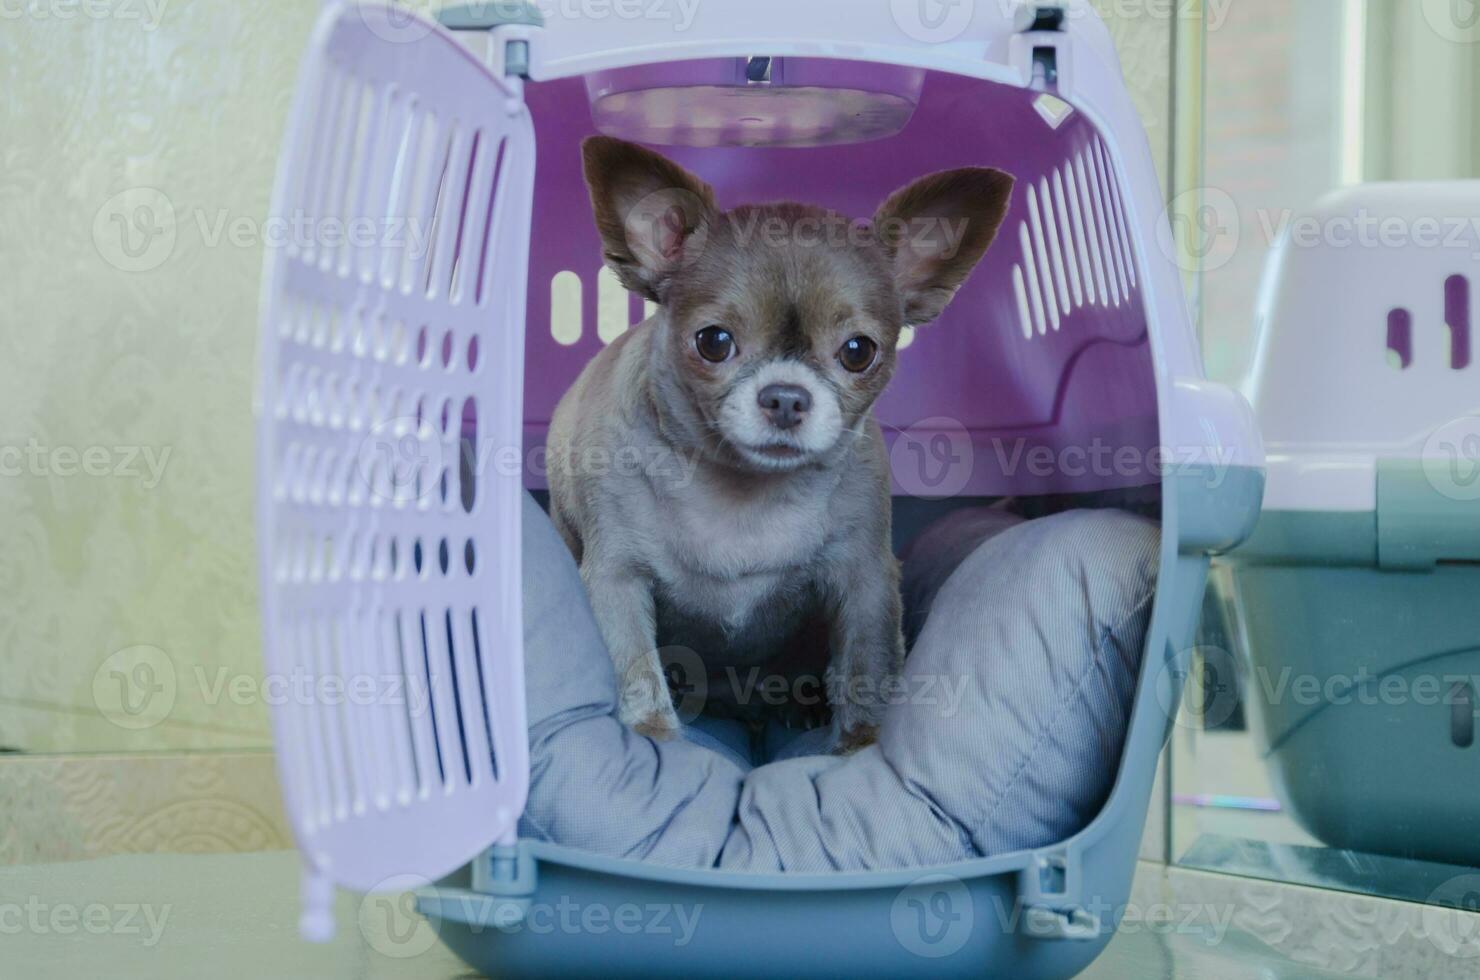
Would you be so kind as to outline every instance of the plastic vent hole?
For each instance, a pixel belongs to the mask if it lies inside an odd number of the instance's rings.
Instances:
[[[487,696],[488,684],[484,672],[478,609],[474,607],[471,613],[472,636],[474,647],[474,661],[477,666],[480,700],[482,706],[484,726],[493,777],[495,780],[499,779],[499,762],[493,736]],[[471,539],[467,545],[472,546]]]
[[[330,318],[321,316],[313,318],[308,339],[310,346],[317,349],[322,349],[328,344],[331,338]],[[337,315],[333,318],[337,326],[338,319]]]
[[[429,641],[426,612],[421,612],[418,617],[426,691],[432,693],[427,702],[430,713],[430,721],[431,740],[436,752],[438,781],[445,786],[447,781],[446,769],[443,756],[443,741],[439,733],[439,727],[436,691],[443,686],[446,682],[439,670],[432,668],[432,648]],[[416,548],[420,550],[420,541]]]
[[[1471,340],[1470,285],[1467,276],[1455,274],[1445,281],[1445,320],[1450,332],[1450,365],[1453,370],[1462,370],[1470,365],[1472,358]]]
[[[355,314],[353,318],[351,327],[350,346],[354,355],[358,357],[366,357],[370,356],[372,344],[371,327],[362,316]]]
[[[332,428],[340,428],[343,424],[343,405],[339,388],[340,382],[338,375],[333,372],[326,372],[322,384],[322,402],[323,410],[328,426]]]
[[[301,363],[295,362],[289,366],[282,379],[278,395],[278,400],[276,408],[276,417],[284,420],[289,414],[297,389],[302,382],[303,367]]]
[[[409,344],[408,328],[403,321],[397,320],[392,323],[389,339],[389,360],[396,365],[401,365],[405,363],[408,354]]]
[[[454,340],[452,331],[448,330],[443,337],[441,347],[441,363],[444,369],[451,370],[454,366],[454,360],[453,355],[454,349]]]
[[[345,544],[343,555],[343,570],[349,579],[356,581],[363,579],[376,557],[377,543],[373,535],[362,536],[350,533]]]
[[[461,200],[458,210],[457,224],[452,243],[454,250],[446,295],[453,304],[461,301],[463,290],[464,268],[467,263],[464,246],[466,237],[469,231],[468,220],[474,206],[472,196],[475,174],[481,168],[482,156],[487,153],[483,143],[483,132],[475,129],[467,161],[466,171],[463,177]]]
[[[417,365],[421,367],[427,367],[430,363],[429,331],[427,326],[423,324],[418,331],[417,336],[415,357]]]
[[[475,371],[478,365],[479,345],[478,337],[475,334],[469,341],[467,348],[467,368],[470,373]]]
[[[1407,309],[1397,308],[1388,313],[1387,340],[1388,363],[1397,370],[1406,370],[1412,363],[1413,358],[1412,337],[1412,315]]]
[[[444,610],[444,623],[451,691],[453,696],[454,717],[463,766],[463,772],[467,786],[474,783],[468,743],[469,733],[466,726],[463,702],[464,696],[463,689],[465,685],[470,685],[470,679],[459,677],[457,666],[457,645],[454,639],[451,610]]]
[[[415,539],[413,546],[413,567],[416,575],[424,577],[424,569],[423,548],[420,539]]]
[[[464,567],[469,576],[474,574],[476,567],[476,554],[473,539],[469,538],[465,543],[464,552]]]
[[[1475,732],[1475,714],[1474,691],[1469,681],[1462,680],[1457,682],[1451,687],[1449,701],[1451,708],[1450,734],[1453,745],[1459,748],[1469,748],[1474,744]]]
[[[464,403],[462,412],[461,435],[459,442],[459,466],[460,502],[465,513],[471,513],[476,502],[478,477],[478,413],[476,400],[470,396]]]
[[[495,207],[500,195],[500,178],[502,173],[506,140],[500,139],[495,152],[493,170],[490,179],[486,212],[483,228],[483,238],[479,252],[476,283],[474,293],[475,304],[482,305],[486,294],[486,283],[491,270],[489,264],[490,254],[495,237],[495,226],[498,215]],[[472,364],[470,357],[470,369]]]
[[[417,285],[424,296],[432,297],[436,295],[434,284],[434,270],[438,263],[441,251],[440,240],[443,234],[443,227],[451,220],[448,215],[450,187],[449,173],[452,167],[453,153],[457,131],[455,125],[447,129],[441,143],[441,149],[437,156],[435,191],[432,198],[431,218],[427,233],[427,248],[422,260],[423,264],[421,280]]]
[[[368,533],[361,538],[361,542],[352,558],[355,568],[357,579],[378,578],[384,579],[386,561],[386,542],[381,539],[379,535]]]
[[[443,538],[440,543],[438,553],[440,570],[445,577],[449,573],[450,565],[450,553],[447,539]]]
[[[379,385],[372,384],[366,387],[363,399],[363,406],[356,411],[363,418],[365,426],[373,431],[378,429],[387,419]]]
[[[580,340],[583,332],[582,281],[578,274],[570,270],[561,270],[552,277],[550,285],[550,332],[553,339],[562,346],[572,346]]]

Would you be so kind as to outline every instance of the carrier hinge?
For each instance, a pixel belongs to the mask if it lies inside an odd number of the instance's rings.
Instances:
[[[1018,896],[1023,911],[1022,922],[1025,933],[1033,938],[1073,940],[1091,940],[1101,936],[1102,924],[1099,914],[1081,904],[1082,873],[1077,850],[1061,849],[1035,852],[1029,865],[1020,872]]]
[[[1021,34],[1063,33],[1068,15],[1065,8],[1059,4],[1029,3],[1018,7],[1015,16],[1015,28]],[[1032,74],[1034,87],[1041,89],[1057,89],[1059,80],[1058,48],[1056,44],[1043,44],[1033,43],[1031,50]]]
[[[530,35],[532,30],[543,26],[543,17],[535,6],[522,0],[474,0],[474,2],[447,7],[437,12],[438,22],[450,31],[475,32],[487,38],[480,44],[475,46],[484,60],[495,73],[507,78],[527,78],[530,64]]]
[[[523,923],[528,914],[538,883],[537,861],[528,849],[516,843],[489,847],[472,862],[471,890],[430,888],[417,895],[417,909],[424,915],[464,922],[476,928],[512,929]]]

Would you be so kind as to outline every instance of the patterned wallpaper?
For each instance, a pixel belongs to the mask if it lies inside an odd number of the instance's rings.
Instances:
[[[201,755],[194,750],[265,749],[271,740],[262,698],[252,507],[252,391],[259,275],[271,179],[299,54],[319,4],[311,0],[98,0],[89,4],[15,4],[0,33],[0,261],[9,287],[0,308],[0,513],[0,748],[40,754],[111,753],[72,761],[0,757],[0,811],[27,800],[27,810],[0,841],[0,863],[131,850],[285,846],[267,755]],[[1149,4],[1127,19],[1106,3],[1133,95],[1165,173],[1171,23]],[[181,753],[132,761],[116,753]]]
[[[0,157],[0,264],[9,283],[0,336],[0,386],[7,409],[0,418],[0,548],[0,745],[35,752],[200,748],[267,744],[265,712],[249,698],[229,698],[218,680],[259,673],[252,510],[250,403],[261,248],[258,239],[297,58],[317,4],[295,0],[243,4],[208,0],[105,0],[101,4],[15,6],[0,34]],[[147,726],[125,712],[115,725],[123,678],[136,678],[134,704],[173,675],[172,709]]]

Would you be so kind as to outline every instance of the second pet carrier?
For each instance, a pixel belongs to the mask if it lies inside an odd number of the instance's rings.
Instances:
[[[1280,798],[1308,832],[1334,847],[1469,865],[1480,864],[1480,746],[1476,740],[1480,659],[1480,371],[1473,349],[1480,275],[1480,181],[1423,184],[1373,184],[1336,192],[1293,220],[1271,257],[1259,307],[1256,361],[1247,388],[1269,448],[1268,488],[1257,532],[1219,568],[1216,579],[1246,670],[1245,692]]]

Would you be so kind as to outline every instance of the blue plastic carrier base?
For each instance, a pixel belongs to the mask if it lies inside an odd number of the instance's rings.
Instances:
[[[1409,533],[1389,545],[1379,527],[1394,524],[1392,492],[1376,513],[1266,512],[1250,542],[1230,556],[1214,581],[1233,617],[1254,726],[1279,796],[1301,827],[1331,847],[1471,866],[1480,865],[1480,746],[1476,739],[1480,645],[1480,551],[1465,542],[1480,518],[1454,503],[1429,534]],[[1436,561],[1426,543],[1441,541],[1436,551],[1468,560]],[[1425,501],[1436,495],[1420,483]]]

